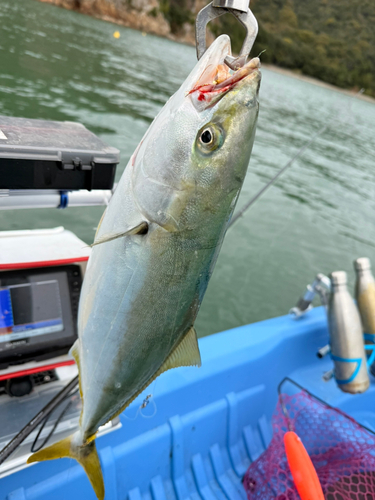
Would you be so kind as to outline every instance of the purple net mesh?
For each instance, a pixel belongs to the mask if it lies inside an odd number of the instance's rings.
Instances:
[[[339,410],[328,407],[303,391],[292,396],[282,394],[282,400],[289,416],[289,420],[286,419],[279,401],[272,419],[273,437],[268,448],[257,460],[253,462],[245,474],[243,483],[249,500],[300,500],[289,469],[285,453],[283,438],[286,431],[294,430],[301,439],[311,458],[318,475],[326,500],[375,500],[375,435],[363,428],[350,417]]]

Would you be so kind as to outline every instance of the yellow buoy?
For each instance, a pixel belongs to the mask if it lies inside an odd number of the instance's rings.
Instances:
[[[115,31],[113,34],[113,37],[117,39],[120,38],[120,33],[119,31]]]

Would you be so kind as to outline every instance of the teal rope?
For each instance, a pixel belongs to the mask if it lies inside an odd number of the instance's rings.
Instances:
[[[357,365],[352,375],[347,379],[337,379],[335,376],[337,384],[340,385],[347,384],[353,381],[358,374],[362,363],[362,358],[342,358],[331,354],[331,356],[332,360],[336,361],[345,362],[353,362],[357,363]]]

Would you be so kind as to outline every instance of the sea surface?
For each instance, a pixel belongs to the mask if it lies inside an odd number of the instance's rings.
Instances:
[[[254,149],[238,206],[243,206],[295,153],[301,146],[328,123],[328,128],[275,184],[228,232],[196,323],[197,335],[202,336],[255,321],[286,314],[318,272],[347,271],[351,290],[354,282],[353,259],[367,255],[375,263],[375,105],[310,83],[264,69],[260,95],[260,113]],[[195,49],[33,0],[0,0],[0,115],[57,120],[79,121],[105,141],[121,151],[121,162],[117,171],[118,181],[130,157],[152,120],[169,97],[180,85],[196,62]],[[41,210],[0,211],[0,230],[47,228],[62,225],[90,244],[104,207]],[[112,35],[117,29],[121,35],[118,40]]]

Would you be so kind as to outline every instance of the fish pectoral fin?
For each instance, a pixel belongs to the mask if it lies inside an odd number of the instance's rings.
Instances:
[[[98,225],[96,231],[94,239],[94,241],[98,233],[103,220],[106,212],[107,208],[106,208],[103,213],[100,220]]]
[[[144,221],[142,222],[136,226],[131,228],[124,232],[104,235],[98,239],[94,241],[95,242],[89,246],[91,247],[96,246],[96,245],[108,242],[125,236],[140,234],[146,234],[148,231],[148,223]]]
[[[28,458],[27,463],[31,463],[40,461],[51,460],[58,458],[68,457],[76,459],[81,464],[84,469],[97,496],[98,500],[104,500],[105,491],[104,488],[104,483],[98,454],[96,448],[95,441],[91,441],[91,442],[82,446],[78,446],[74,444],[74,434],[54,444],[35,453]]]
[[[197,340],[197,335],[193,326],[188,332],[181,341],[174,349],[171,353],[158,371],[158,375],[170,369],[183,366],[201,366],[201,358]]]

